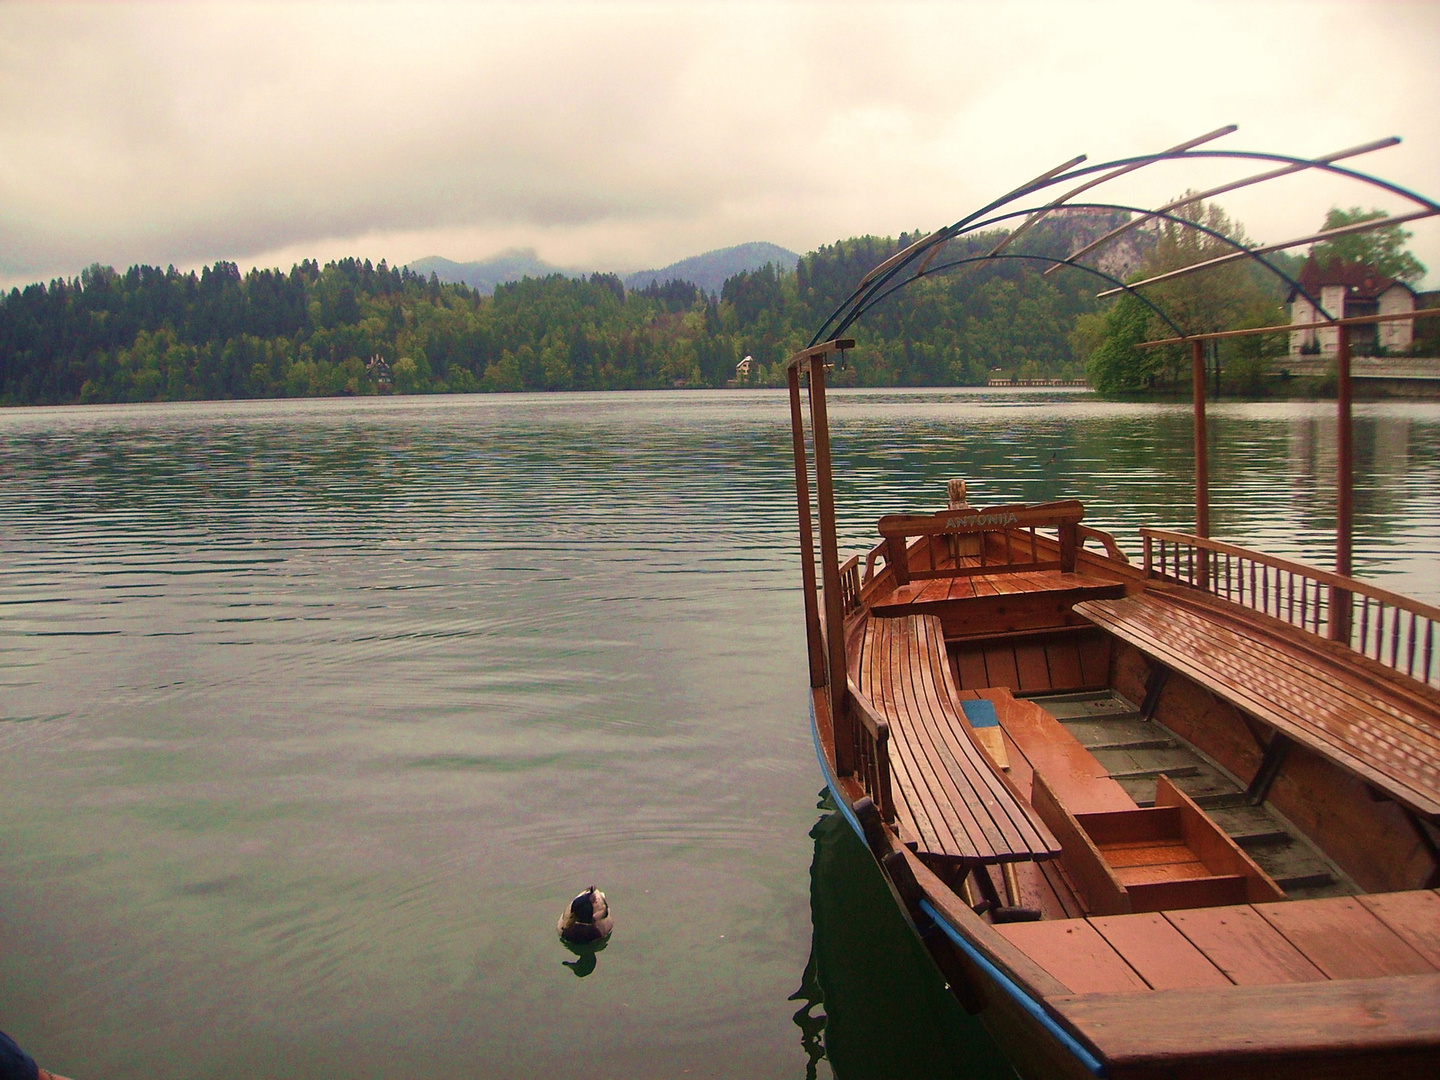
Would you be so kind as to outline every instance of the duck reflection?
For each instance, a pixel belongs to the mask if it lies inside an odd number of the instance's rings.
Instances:
[[[850,1080],[924,1076],[977,1080],[1013,1080],[1014,1073],[978,1021],[961,1010],[899,909],[871,856],[824,793],[818,808],[828,811],[809,832],[815,844],[811,873],[812,949],[798,989],[790,1000],[803,1003],[793,1016],[807,1060],[806,1080],[815,1080],[824,1061],[834,1077]]]
[[[576,977],[583,978],[591,974],[597,967],[596,954],[604,950],[608,944],[608,940],[583,944],[576,944],[562,941],[566,949],[576,955],[577,959],[569,961],[562,961],[562,965],[570,968]]]

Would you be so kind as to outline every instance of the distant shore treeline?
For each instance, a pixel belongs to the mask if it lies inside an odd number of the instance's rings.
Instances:
[[[581,280],[557,275],[499,286],[488,298],[464,286],[356,259],[241,274],[233,263],[220,262],[198,274],[138,265],[122,273],[96,264],[75,279],[28,286],[0,297],[0,404],[20,405],[400,393],[721,387],[734,378],[739,359],[753,356],[749,384],[779,384],[784,359],[801,346],[867,270],[917,238],[903,234],[897,239],[866,237],[837,242],[802,257],[793,273],[771,265],[726,279],[718,300],[682,281],[627,291],[616,275],[595,274]],[[860,345],[839,381],[857,386],[984,384],[993,367],[1017,377],[1079,375],[1070,334],[1078,316],[1094,310],[1094,287],[1080,275],[1039,276],[1011,263],[923,281],[873,312],[854,331]],[[1071,251],[1077,229],[1089,234],[1108,226],[1103,216],[1045,223],[1038,242]],[[955,258],[991,246],[1001,233],[971,238]]]

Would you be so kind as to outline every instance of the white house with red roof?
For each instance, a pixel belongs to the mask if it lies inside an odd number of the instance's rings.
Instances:
[[[1372,267],[1357,263],[1332,262],[1321,268],[1312,256],[1305,261],[1297,280],[1304,291],[1316,298],[1331,318],[1408,312],[1416,310],[1416,292],[1404,282],[1381,274]],[[1413,320],[1397,320],[1393,322],[1355,325],[1350,328],[1351,349],[1359,355],[1374,354],[1379,347],[1392,352],[1409,349],[1414,339]],[[1338,349],[1338,328],[1331,326],[1291,331],[1289,351],[1292,356],[1318,352],[1333,355]],[[1312,323],[1325,318],[1299,289],[1292,289],[1289,298],[1292,310],[1292,324]]]

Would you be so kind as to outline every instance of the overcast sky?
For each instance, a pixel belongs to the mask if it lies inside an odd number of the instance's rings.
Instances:
[[[1098,161],[1167,146],[1231,122],[1241,129],[1216,146],[1317,155],[1392,134],[1406,141],[1355,164],[1440,198],[1440,3],[1312,2],[1176,3],[591,3],[0,4],[0,282],[9,285],[75,273],[90,263],[196,266],[224,258],[247,268],[353,255],[400,264],[430,254],[466,262],[523,246],[558,264],[634,271],[743,241],[766,240],[803,252],[845,236],[937,227],[1077,152]],[[1315,230],[1329,204],[1400,207],[1361,190],[1314,184],[1222,202],[1258,238],[1274,241]],[[1160,172],[1114,196],[1161,199],[1210,178]],[[1412,247],[1440,282],[1440,226],[1418,223]]]

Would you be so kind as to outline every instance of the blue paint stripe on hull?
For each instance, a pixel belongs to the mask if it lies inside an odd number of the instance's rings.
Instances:
[[[1106,1068],[1091,1052],[1062,1027],[1032,998],[991,962],[944,919],[928,900],[921,899],[920,906],[927,916],[1009,996],[1077,1059],[1086,1070],[1101,1079],[1108,1075]],[[838,811],[861,841],[865,842],[863,829],[839,789],[820,741],[812,696],[809,702],[812,737],[819,766]]]
[[[1078,1060],[1083,1067],[1096,1077],[1106,1077],[1108,1073],[1104,1064],[1059,1024],[1031,997],[990,961],[961,934],[945,920],[928,900],[922,899],[919,906],[951,940],[960,948],[1003,990],[1037,1021]]]

